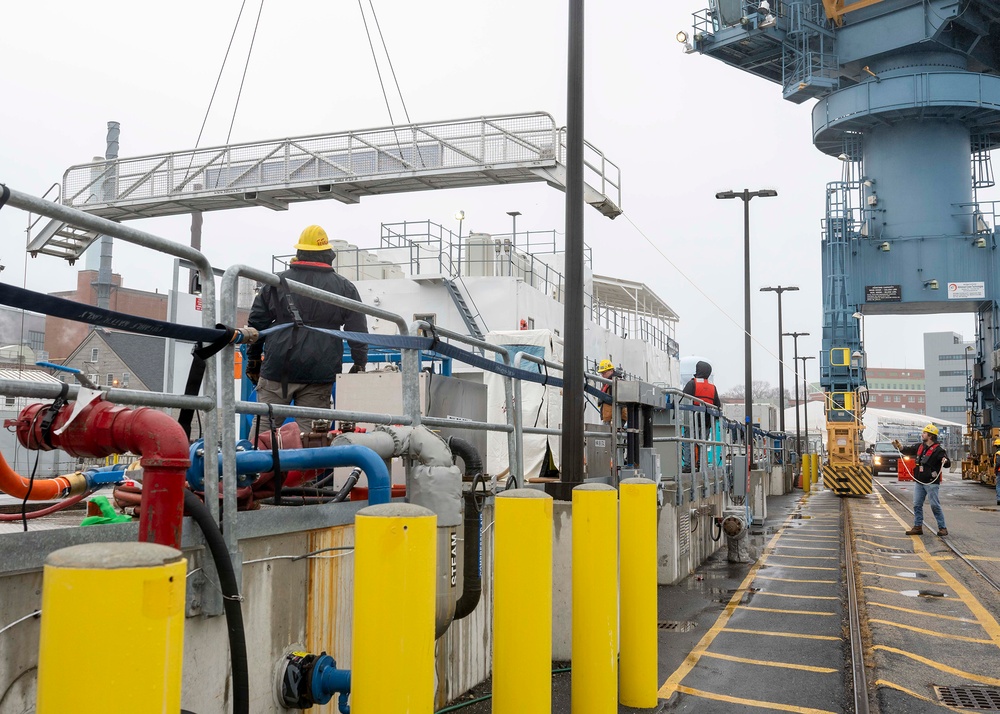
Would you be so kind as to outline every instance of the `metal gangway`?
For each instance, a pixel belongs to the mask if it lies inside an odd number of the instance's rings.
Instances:
[[[117,221],[256,206],[286,211],[291,203],[331,198],[352,205],[367,196],[423,190],[489,186],[543,181],[565,191],[565,128],[558,127],[550,114],[538,112],[396,126],[229,145],[72,165],[63,175],[58,203],[104,218]],[[592,145],[585,143],[585,201],[610,219],[622,214],[620,169]],[[30,238],[27,250],[33,255],[48,254],[74,262],[99,236],[92,231],[72,227],[56,218]]]

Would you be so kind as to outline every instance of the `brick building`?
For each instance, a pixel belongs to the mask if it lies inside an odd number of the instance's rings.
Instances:
[[[121,274],[114,274],[110,300],[110,309],[131,315],[162,320],[167,320],[167,294],[155,293],[123,287]],[[48,352],[50,360],[58,361],[67,358],[82,342],[91,328],[85,324],[46,316],[44,332],[44,349]],[[98,271],[92,270],[79,271],[76,291],[51,293],[55,296],[94,306],[97,305],[96,281]]]
[[[921,369],[899,368],[868,368],[867,373],[869,396],[868,407],[905,411],[918,414],[927,413],[925,382],[925,371]]]

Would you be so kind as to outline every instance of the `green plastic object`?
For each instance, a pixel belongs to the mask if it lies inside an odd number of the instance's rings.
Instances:
[[[116,513],[116,512],[106,496],[96,496],[90,500],[97,505],[101,512],[101,516],[88,516],[81,522],[80,526],[88,526],[118,523],[131,522],[133,517]]]

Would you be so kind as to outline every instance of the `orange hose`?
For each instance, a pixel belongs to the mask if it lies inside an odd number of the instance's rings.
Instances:
[[[9,466],[1,453],[0,456],[0,490],[13,497],[23,499],[27,494],[28,500],[43,501],[61,499],[71,494],[73,483],[67,476],[59,476],[52,478],[30,480],[20,475]]]

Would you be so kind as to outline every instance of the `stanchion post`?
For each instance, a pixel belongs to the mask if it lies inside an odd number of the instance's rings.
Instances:
[[[820,467],[820,456],[818,453],[812,455],[811,463],[812,469],[812,474],[811,485],[816,485],[819,483]]]
[[[804,454],[802,457],[801,478],[803,491],[808,494],[811,489],[811,480],[812,472],[811,461],[812,455],[808,454]]]
[[[658,651],[657,568],[657,486],[653,481],[643,478],[631,478],[621,481],[619,493],[620,505],[621,650],[620,657],[619,701],[622,705],[638,708],[654,708],[658,701],[658,687],[657,656]]]
[[[38,667],[37,713],[42,714],[148,714],[180,711],[184,633],[186,561],[179,550],[155,543],[136,542],[130,543],[98,543],[73,546],[55,551],[46,558],[43,573],[42,610]],[[123,603],[127,616],[117,618],[112,632],[105,619],[95,616],[100,603]],[[103,695],[93,689],[98,682]]]
[[[616,490],[607,484],[589,483],[574,488],[572,494],[572,663],[571,714],[617,714],[618,656],[618,495]]]
[[[553,499],[542,491],[531,489],[516,489],[499,494],[496,498],[494,535],[493,636],[493,714],[546,714],[551,711],[553,535]]]
[[[409,503],[388,503],[364,508],[357,513],[355,521],[354,585],[352,645],[352,681],[351,710],[357,714],[379,714],[383,712],[406,712],[410,714],[432,714],[434,706],[434,675],[436,515],[428,509]]]

